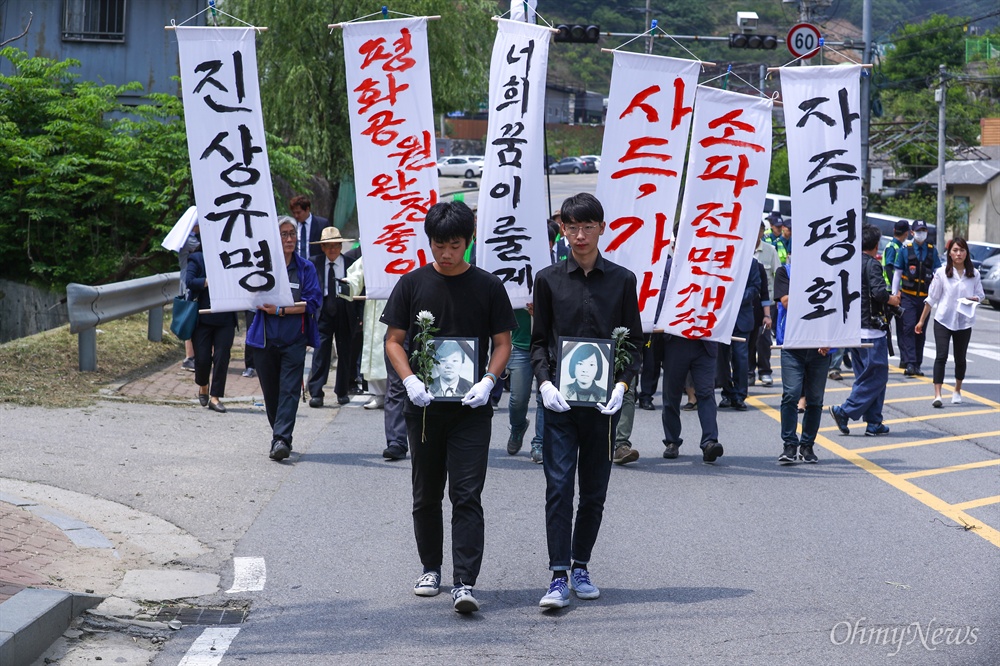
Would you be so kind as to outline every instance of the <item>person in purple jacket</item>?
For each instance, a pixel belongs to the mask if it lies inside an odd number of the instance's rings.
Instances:
[[[254,358],[269,423],[272,429],[270,456],[271,460],[280,461],[288,457],[292,449],[292,439],[302,383],[306,346],[317,347],[319,343],[316,316],[322,304],[322,293],[314,264],[296,253],[297,241],[296,224],[290,217],[278,219],[285,265],[295,305],[279,307],[271,304],[259,305],[247,333],[246,344],[255,348]]]

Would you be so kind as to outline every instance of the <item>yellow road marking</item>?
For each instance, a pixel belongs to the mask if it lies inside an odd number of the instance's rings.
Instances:
[[[941,468],[913,472],[897,475],[903,479],[908,479],[935,475],[940,474],[981,468],[1000,465],[1000,459],[996,459],[964,464]]]
[[[917,421],[924,421],[966,416],[978,415],[992,413],[1000,413],[999,409],[988,408],[988,409],[965,411],[960,411],[937,414],[931,414],[893,419],[883,421],[884,424],[893,424]],[[838,426],[827,426],[819,429],[819,432],[825,432],[838,431]]]
[[[1000,431],[992,431],[990,432],[975,433],[960,435],[955,435],[929,439],[911,441],[899,443],[860,448],[851,450],[857,454],[899,449],[934,444],[974,439],[992,437],[1000,435]]]
[[[925,395],[918,396],[909,397],[888,399],[884,400],[884,404],[891,404],[908,402],[912,402],[927,401],[928,397]]]
[[[988,399],[973,393],[963,390],[963,397],[971,399],[985,405],[1000,409],[1000,403]],[[924,384],[932,385],[933,381],[932,379],[925,377],[915,377],[915,379]],[[943,388],[948,390],[954,392],[954,385],[942,384]],[[902,373],[904,371],[901,370],[890,368],[890,372]]]
[[[957,524],[966,527],[972,527],[971,531],[1000,549],[1000,531],[983,523],[964,512],[963,508],[975,508],[949,504],[936,496],[920,488],[907,480],[864,458],[856,453],[837,444],[823,435],[817,435],[816,442],[832,453],[857,466],[948,518]],[[754,397],[746,401],[780,423],[780,412]]]
[[[1000,503],[1000,495],[989,497],[951,505],[952,507],[961,511],[964,510],[977,508],[988,505]]]

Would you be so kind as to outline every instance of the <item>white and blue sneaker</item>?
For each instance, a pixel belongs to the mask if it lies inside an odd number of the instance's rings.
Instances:
[[[480,610],[480,604],[473,595],[471,586],[465,585],[460,585],[452,589],[453,606],[455,611],[459,613],[470,613]]]
[[[430,571],[421,575],[414,586],[414,594],[418,596],[430,597],[435,596],[440,592],[440,580],[441,576],[439,572],[435,571]]]
[[[568,586],[568,582],[566,578],[559,577],[552,580],[547,592],[540,600],[539,606],[546,609],[557,608],[563,608],[569,604],[570,591]]]
[[[600,594],[599,588],[593,584],[590,579],[588,570],[580,568],[572,569],[570,580],[570,584],[572,589],[578,598],[584,600],[590,600],[599,598]]]

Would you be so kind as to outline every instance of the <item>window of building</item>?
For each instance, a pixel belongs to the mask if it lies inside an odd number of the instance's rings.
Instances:
[[[68,41],[124,42],[126,0],[64,0],[63,24],[62,39]]]

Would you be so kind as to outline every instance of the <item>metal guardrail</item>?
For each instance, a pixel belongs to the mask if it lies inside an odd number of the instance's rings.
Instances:
[[[162,341],[163,317],[163,306],[168,303],[179,293],[180,272],[173,272],[99,286],[91,286],[73,283],[67,285],[67,301],[71,334],[79,334],[79,371],[97,371],[96,329],[98,325],[144,311],[149,311],[148,340],[156,342]]]

